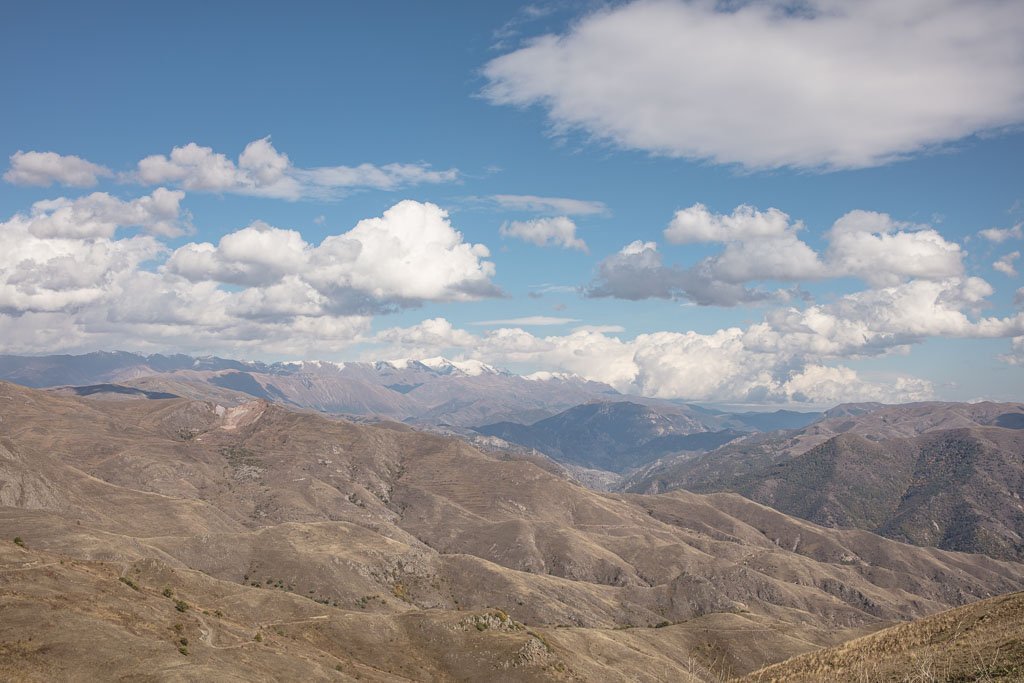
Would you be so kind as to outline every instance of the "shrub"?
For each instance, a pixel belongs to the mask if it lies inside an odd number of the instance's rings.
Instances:
[[[163,597],[172,598],[173,596],[173,590],[169,587],[165,587],[162,592]]]
[[[23,540],[20,536],[16,536],[13,540],[13,543],[23,548],[25,547],[25,544]]]
[[[118,578],[121,582],[125,584],[133,590],[138,591],[139,589],[138,585],[131,579],[127,577],[122,576]]]
[[[186,646],[183,645],[178,647],[178,649],[179,653],[185,656],[188,656],[189,652]]]
[[[263,637],[262,637],[261,633],[257,632],[254,637],[254,641],[258,643],[263,641]]]
[[[176,600],[175,605],[176,610],[183,613],[187,611],[189,607],[188,603],[182,600]]]

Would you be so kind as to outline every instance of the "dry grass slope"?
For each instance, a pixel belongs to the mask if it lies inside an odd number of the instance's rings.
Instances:
[[[1024,593],[1016,593],[983,601],[911,622],[898,625],[838,646],[798,657],[753,673],[740,680],[754,683],[808,683],[822,681],[862,681],[866,683],[878,681],[1024,681]]]

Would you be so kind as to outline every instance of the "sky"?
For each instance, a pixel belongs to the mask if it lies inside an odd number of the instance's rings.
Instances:
[[[564,371],[607,382],[623,392],[730,405],[820,406],[845,401],[1024,400],[1024,42],[1024,4],[1010,0],[885,0],[549,2],[371,2],[74,3],[45,1],[7,5],[0,13],[0,297],[0,353],[175,352],[264,360],[425,358],[476,359],[515,371]]]

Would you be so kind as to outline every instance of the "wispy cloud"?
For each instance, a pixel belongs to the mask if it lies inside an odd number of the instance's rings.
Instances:
[[[604,202],[561,197],[548,197],[532,195],[499,194],[486,197],[501,208],[516,211],[568,215],[606,215],[610,212]]]

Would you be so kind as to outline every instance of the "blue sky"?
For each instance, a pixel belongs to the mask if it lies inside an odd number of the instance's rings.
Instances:
[[[1018,44],[1024,9],[1006,2],[862,3],[810,2],[799,16],[780,2],[743,3],[726,12],[702,2],[661,1],[599,5],[595,3],[178,3],[167,8],[131,3],[26,3],[5,9],[0,31],[4,100],[0,152],[10,159],[0,191],[0,330],[0,352],[33,353],[119,348],[279,359],[303,357],[342,359],[446,354],[518,369],[577,372],[630,391],[713,402],[822,404],[840,400],[1021,399],[1024,357],[1019,224],[1024,220],[1024,51]],[[235,175],[213,177],[171,155],[191,143],[213,165],[222,154]],[[315,249],[407,199],[406,210],[335,242],[350,251]],[[258,169],[245,171],[239,155],[260,140]],[[430,254],[412,235],[429,233],[448,245]],[[162,209],[137,201],[165,187]],[[832,226],[856,210],[861,221]],[[664,231],[683,210],[674,238]],[[214,246],[234,232],[233,248]]]

